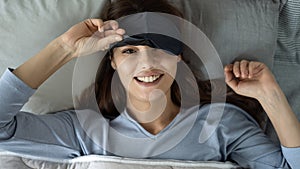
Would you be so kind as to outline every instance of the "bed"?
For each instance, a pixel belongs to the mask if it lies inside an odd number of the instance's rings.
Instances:
[[[218,0],[168,0],[182,10],[186,18],[202,30],[210,40],[219,54],[221,60],[224,65],[238,59],[249,59],[261,61],[271,67],[278,81],[288,98],[299,119],[300,119],[300,95],[299,91],[300,81],[299,77],[300,69],[300,3],[295,0]],[[71,1],[65,0],[47,1],[33,0],[29,1],[9,0],[0,0],[0,38],[0,74],[4,72],[7,67],[16,67],[43,48],[50,41],[64,32],[73,25],[85,19],[98,17],[104,5],[109,0],[75,0]],[[95,155],[85,156],[69,160],[62,160],[44,159],[21,154],[15,154],[1,150],[0,155],[0,168],[14,168],[23,169],[42,168],[47,169],[57,168],[61,169],[66,168],[89,168],[129,168],[133,169],[148,168],[166,169],[171,168],[181,169],[186,168],[239,168],[232,162],[216,162],[160,160],[133,159]],[[39,114],[43,114],[73,108],[72,91],[72,76],[75,60],[64,66],[42,85],[23,108],[23,111]],[[271,124],[267,119],[263,128],[274,141],[278,143],[277,137]]]

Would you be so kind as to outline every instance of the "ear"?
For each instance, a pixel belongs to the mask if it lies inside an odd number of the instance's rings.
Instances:
[[[178,62],[180,62],[182,59],[181,53],[179,56],[178,54],[177,61]]]
[[[111,65],[114,70],[116,70],[117,67],[114,61],[112,59],[111,61]]]

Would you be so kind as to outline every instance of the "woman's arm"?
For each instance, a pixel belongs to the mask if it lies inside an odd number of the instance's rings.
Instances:
[[[277,133],[279,138],[282,145],[286,147],[300,147],[300,124],[296,116],[293,112],[284,94],[280,88],[274,77],[269,69],[263,63],[257,62],[251,62],[244,60],[242,61],[238,61],[225,67],[225,73],[226,83],[238,94],[254,98],[258,100],[261,104],[271,121]]]
[[[119,29],[117,21],[108,21],[104,22],[99,19],[88,19],[84,21],[75,25],[66,32],[51,42],[42,50],[38,54],[31,58],[12,72],[29,86],[34,89],[38,88],[38,87],[62,66],[74,58],[80,56],[86,55],[100,50],[104,50],[108,48],[111,43],[122,40],[122,35],[126,32],[122,29]]]
[[[39,116],[24,112],[20,112],[21,108],[25,104],[35,91],[34,89],[39,87],[45,80],[67,62],[76,57],[86,55],[101,50],[105,49],[112,43],[122,39],[122,35],[124,34],[124,30],[118,28],[118,23],[114,21],[103,22],[99,19],[89,19],[74,26],[65,33],[51,42],[49,45],[35,56],[31,58],[15,70],[7,70],[0,79],[0,148],[14,152],[46,157],[63,158],[70,158],[81,155],[83,153],[80,146],[79,139],[78,129],[75,124],[76,116],[73,111],[66,111],[55,114]]]

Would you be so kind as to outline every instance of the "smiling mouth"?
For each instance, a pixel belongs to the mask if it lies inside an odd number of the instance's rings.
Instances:
[[[142,77],[134,77],[135,80],[140,83],[145,84],[153,84],[159,81],[163,75],[163,74],[159,75],[146,76]]]

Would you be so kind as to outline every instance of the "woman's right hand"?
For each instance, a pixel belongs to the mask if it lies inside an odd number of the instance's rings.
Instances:
[[[114,42],[122,40],[122,36],[125,32],[125,30],[119,28],[118,22],[112,20],[104,22],[100,19],[88,19],[84,21],[77,24],[72,27],[66,32],[54,40],[50,42],[47,46],[34,56],[32,57],[13,71],[15,75],[32,88],[36,89],[46,80],[61,67],[75,57],[82,56],[94,53],[100,50],[108,49],[110,44]]]
[[[72,27],[66,32],[59,37],[60,42],[63,47],[71,52],[73,57],[83,56],[86,55],[91,54],[100,50],[104,50],[108,49],[110,44],[122,40],[125,30],[119,28],[118,22],[113,20],[103,22],[101,19],[88,19],[84,21],[77,24]]]

